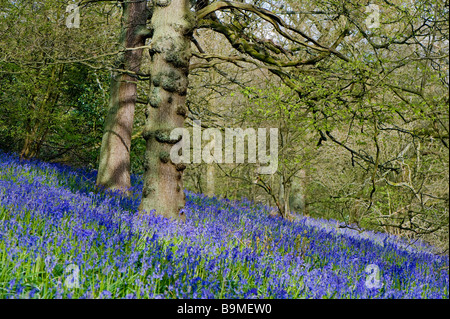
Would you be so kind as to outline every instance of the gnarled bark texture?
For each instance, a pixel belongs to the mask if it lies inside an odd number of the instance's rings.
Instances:
[[[97,178],[97,185],[108,189],[117,190],[124,190],[131,187],[130,174],[131,167],[130,162],[130,151],[135,107],[137,95],[137,78],[132,74],[139,72],[141,63],[142,53],[142,49],[124,51],[119,57],[116,67],[127,72],[114,72],[111,79],[109,110],[105,122],[105,126],[100,153],[99,166]],[[121,45],[122,49],[129,48],[134,48],[144,46],[146,37],[146,23],[147,17],[146,0],[133,2],[123,1],[123,8],[124,12],[122,20],[122,24]]]
[[[146,110],[146,121],[143,136],[146,141],[146,148],[144,160],[144,181],[142,201],[139,209],[141,213],[149,213],[153,210],[156,210],[155,214],[173,219],[184,220],[185,216],[180,210],[185,206],[185,196],[183,190],[183,172],[185,168],[185,164],[174,164],[170,158],[170,150],[178,140],[172,140],[169,135],[174,128],[182,128],[187,115],[186,100],[189,66],[191,56],[190,41],[195,21],[189,9],[189,0],[154,0],[154,7],[151,25],[153,32],[152,43],[150,52],[152,65],[151,70],[150,104]]]

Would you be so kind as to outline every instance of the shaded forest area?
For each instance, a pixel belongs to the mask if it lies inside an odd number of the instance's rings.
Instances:
[[[32,158],[102,171],[102,157],[106,179],[96,183],[109,188],[126,184],[130,174],[144,175],[144,182],[151,179],[148,170],[152,154],[161,157],[170,141],[155,143],[149,129],[165,124],[171,128],[181,121],[191,131],[195,120],[200,120],[203,128],[279,128],[278,171],[270,176],[255,173],[258,163],[196,163],[185,166],[182,186],[187,190],[220,198],[247,199],[275,207],[284,218],[290,218],[290,210],[307,216],[341,220],[346,228],[382,231],[410,238],[421,238],[438,247],[442,253],[448,253],[449,193],[449,59],[448,0],[374,1],[380,11],[368,11],[369,1],[308,0],[258,1],[149,1],[79,1],[80,28],[67,27],[67,1],[57,0],[40,1],[0,0],[0,150],[18,153],[24,161]],[[155,122],[167,108],[162,101],[169,92],[182,107],[174,110],[173,122]],[[123,176],[110,175],[105,157],[124,156]],[[173,43],[179,55],[169,56],[161,43],[165,39],[162,31],[180,34]],[[182,70],[175,85],[157,75],[165,72],[169,57],[175,74]],[[124,120],[122,141],[116,142],[107,134],[122,124],[118,119]],[[165,11],[175,7],[171,32],[161,18]],[[118,154],[102,151],[102,139],[106,149],[110,140]],[[144,194],[148,205],[155,205],[154,199]]]

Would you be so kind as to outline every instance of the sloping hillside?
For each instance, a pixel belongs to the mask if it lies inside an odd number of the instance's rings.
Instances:
[[[180,224],[151,216],[140,218],[136,214],[140,192],[139,178],[135,177],[135,198],[124,198],[116,194],[94,193],[95,173],[39,162],[21,162],[14,156],[0,152],[0,298],[243,298],[449,298],[449,257],[433,255],[427,245],[410,245],[394,237],[370,232],[361,233],[340,227],[338,222],[304,218],[291,222],[269,217],[268,208],[245,201],[235,202],[213,198],[187,192],[186,223]]]

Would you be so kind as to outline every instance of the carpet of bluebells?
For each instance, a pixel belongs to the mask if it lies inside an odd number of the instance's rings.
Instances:
[[[133,176],[133,196],[126,197],[119,194],[96,191],[94,187],[96,173],[37,161],[20,162],[17,156],[0,152],[0,298],[449,298],[449,258],[432,254],[432,247],[418,243],[412,244],[382,233],[361,232],[339,227],[339,222],[301,217],[292,222],[268,216],[270,208],[246,201],[221,200],[187,192],[186,223],[175,222],[151,215],[142,217],[137,214],[141,185],[138,177]]]

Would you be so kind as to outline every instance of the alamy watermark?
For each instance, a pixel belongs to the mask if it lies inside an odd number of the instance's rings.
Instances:
[[[215,162],[220,164],[245,163],[245,138],[247,138],[248,144],[247,151],[248,163],[258,163],[257,173],[269,175],[274,174],[278,168],[278,128],[270,128],[268,133],[266,128],[258,128],[257,132],[254,128],[248,128],[244,130],[240,128],[225,128],[225,137],[223,137],[222,131],[217,128],[208,128],[202,131],[201,122],[196,120],[193,125],[193,138],[192,147],[193,155],[191,160],[191,135],[188,129],[184,128],[177,128],[172,131],[170,135],[170,140],[179,140],[172,148],[170,152],[170,157],[173,163],[178,164],[182,163],[186,164],[203,162],[210,164]],[[267,153],[267,139],[269,136],[269,156]],[[202,148],[202,141],[208,141],[208,143]]]
[[[366,8],[365,12],[369,14],[364,22],[369,29],[374,28],[379,28],[380,24],[380,9],[378,5],[374,4],[369,4]],[[80,28],[80,15],[79,8],[77,4],[68,4],[66,8],[66,13],[70,13],[66,19],[66,24],[67,28]]]
[[[64,270],[64,272],[67,276],[64,282],[65,287],[71,289],[80,287],[80,269],[77,265],[73,264],[69,264]]]
[[[365,271],[367,275],[365,283],[365,286],[370,289],[378,289],[382,287],[381,277],[381,273],[379,268],[378,265],[374,264],[370,264],[366,266]]]
[[[372,28],[379,28],[380,24],[380,9],[378,5],[374,4],[369,4],[366,8],[365,12],[369,14],[365,21],[367,28],[371,29]]]
[[[79,28],[80,26],[80,15],[79,8],[77,4],[69,4],[66,8],[66,13],[69,13],[68,17],[66,19],[66,24],[67,28]]]

